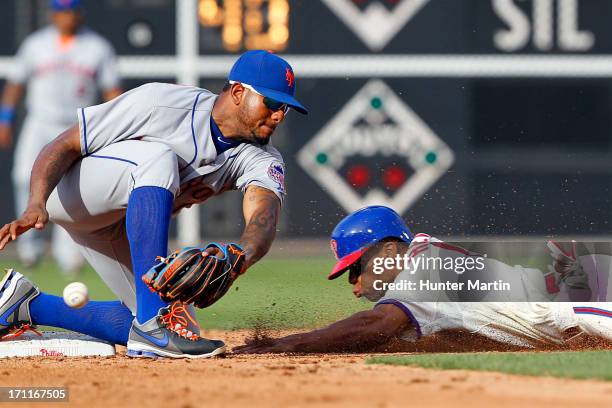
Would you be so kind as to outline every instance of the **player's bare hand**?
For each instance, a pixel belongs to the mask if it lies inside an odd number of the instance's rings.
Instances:
[[[211,256],[223,257],[223,251],[216,247],[211,247],[206,249],[202,252],[204,253]]]
[[[31,204],[17,220],[3,226],[0,230],[0,250],[4,249],[8,242],[16,239],[20,235],[32,228],[41,229],[45,226],[48,221],[49,217],[44,205]]]
[[[221,258],[227,257],[229,264],[233,266],[230,275],[232,282],[238,278],[238,277],[246,272],[246,265],[243,261],[236,263],[236,256],[241,256],[244,260],[244,251],[236,244],[230,244],[224,247],[228,254],[224,254],[223,250],[216,246],[211,246],[206,249],[202,252],[210,256],[215,256]]]
[[[0,123],[0,149],[8,149],[12,147],[12,130],[10,125],[2,123],[1,125]]]

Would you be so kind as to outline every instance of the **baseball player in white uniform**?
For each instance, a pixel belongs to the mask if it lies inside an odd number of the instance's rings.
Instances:
[[[37,294],[36,287],[15,271],[7,274],[0,297],[0,335],[26,330],[33,324],[58,326],[126,345],[131,356],[208,357],[225,351],[223,341],[203,339],[188,308],[175,304],[169,305],[148,289],[141,278],[155,263],[156,257],[168,255],[168,230],[171,215],[227,190],[238,189],[244,191],[243,210],[246,225],[239,243],[245,256],[247,268],[259,260],[269,249],[274,237],[284,194],[284,164],[280,153],[269,144],[271,135],[290,109],[303,113],[308,111],[294,98],[295,82],[292,68],[285,60],[266,51],[248,51],[236,61],[220,96],[196,87],[154,83],[131,90],[104,104],[78,109],[78,123],[45,147],[34,164],[31,185],[32,194],[27,210],[21,218],[0,229],[0,249],[28,228],[42,228],[49,218],[66,229],[85,257],[122,302],[91,302],[81,310],[67,309],[55,295]],[[92,316],[104,315],[100,322],[92,322]]]
[[[393,339],[413,340],[444,331],[461,331],[480,335],[500,343],[520,347],[530,348],[545,345],[563,345],[578,338],[590,336],[612,342],[612,303],[600,302],[552,302],[563,290],[557,292],[547,285],[541,271],[522,267],[512,267],[491,259],[485,260],[487,271],[497,274],[523,292],[524,299],[536,299],[536,302],[512,302],[507,293],[491,291],[479,302],[457,302],[452,300],[445,291],[428,292],[407,289],[405,282],[416,281],[439,271],[409,268],[404,270],[392,268],[382,274],[372,273],[377,259],[394,259],[405,252],[410,260],[416,257],[446,259],[466,258],[474,255],[464,249],[450,245],[424,234],[413,235],[399,215],[389,208],[381,206],[371,206],[352,213],[338,224],[332,234],[332,248],[338,260],[328,279],[334,279],[348,271],[354,294],[359,297],[363,296],[377,303],[372,310],[360,312],[324,328],[310,332],[288,336],[260,344],[247,344],[233,350],[240,353],[294,352],[327,352],[370,349]],[[570,271],[566,268],[570,263],[595,268],[589,275],[607,277],[610,273],[610,261],[594,262],[592,256],[574,257],[559,250],[552,250],[556,276],[562,289],[570,276],[584,271]],[[375,279],[394,284],[384,287]]]
[[[53,24],[38,31],[26,38],[15,58],[16,62],[5,86],[0,109],[0,147],[9,148],[11,144],[11,127],[16,107],[27,86],[26,106],[28,114],[21,131],[14,156],[13,175],[16,214],[25,210],[29,194],[30,172],[35,159],[43,146],[74,123],[74,112],[78,107],[92,105],[99,99],[98,90],[102,91],[103,100],[109,100],[120,94],[119,81],[115,64],[115,56],[113,48],[104,38],[82,25],[82,13],[80,9],[80,0],[52,0],[51,4]],[[62,228],[54,227],[52,245],[52,253],[62,269],[67,272],[76,272],[84,261],[70,238]],[[39,260],[45,250],[42,234],[32,231],[22,237],[17,244],[18,255],[25,266],[31,266]]]

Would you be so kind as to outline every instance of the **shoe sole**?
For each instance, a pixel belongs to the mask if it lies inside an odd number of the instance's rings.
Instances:
[[[157,359],[159,356],[156,354],[151,352],[145,351],[128,350],[126,354],[128,357],[135,358],[144,358]]]
[[[156,348],[147,344],[133,341],[129,341],[127,347],[128,348],[127,355],[128,357],[137,358],[156,358],[160,357],[179,358],[187,358],[191,359],[208,358],[224,354],[227,350],[225,345],[216,349],[209,353],[193,355],[189,354],[178,354],[166,351],[162,349]]]

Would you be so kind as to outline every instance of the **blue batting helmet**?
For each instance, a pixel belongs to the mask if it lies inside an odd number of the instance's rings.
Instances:
[[[393,210],[384,206],[368,206],[350,214],[339,222],[333,231],[331,237],[331,247],[338,261],[327,279],[334,279],[341,275],[366,252],[369,247],[386,238],[392,237],[408,243],[412,241],[413,235],[401,217]]]

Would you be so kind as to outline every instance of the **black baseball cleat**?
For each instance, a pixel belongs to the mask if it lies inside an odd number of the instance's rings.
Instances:
[[[210,340],[202,337],[196,332],[199,328],[184,306],[179,303],[174,303],[169,307],[160,309],[159,314],[141,325],[134,319],[129,335],[127,346],[129,357],[137,357],[156,358],[160,357],[181,358],[207,358],[223,354],[226,350],[225,342],[218,340]],[[197,328],[193,328],[193,322]]]

